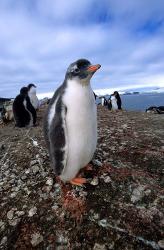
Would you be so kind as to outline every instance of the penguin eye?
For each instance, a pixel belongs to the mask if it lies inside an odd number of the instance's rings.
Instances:
[[[80,71],[77,67],[74,71],[75,73],[79,73]]]

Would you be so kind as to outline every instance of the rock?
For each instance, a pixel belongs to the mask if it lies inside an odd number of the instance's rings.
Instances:
[[[36,165],[35,164],[32,168],[33,173],[36,174],[39,172],[39,167]]]
[[[55,204],[55,205],[52,206],[52,210],[56,211],[59,207],[59,206]]]
[[[93,159],[93,164],[99,167],[103,166],[102,165],[102,164],[99,160],[95,159],[94,161]]]
[[[0,224],[0,231],[2,232],[5,228],[5,224],[1,219]]]
[[[164,249],[164,239],[163,239],[159,241],[158,240],[158,244],[160,248]]]
[[[37,213],[37,208],[35,207],[31,208],[29,211],[28,216],[31,217]]]
[[[46,185],[48,185],[52,186],[53,184],[53,179],[49,177],[48,179],[47,177]]]
[[[34,247],[40,244],[43,240],[43,236],[39,233],[35,233],[31,235],[31,243],[33,247],[34,245]]]
[[[33,146],[37,147],[38,146],[38,142],[36,140],[32,139],[33,145]]]
[[[97,177],[95,177],[90,183],[90,184],[95,186],[98,185],[99,181]]]
[[[7,242],[7,238],[8,237],[4,236],[1,241],[0,245],[2,245],[2,246],[6,244]]]
[[[24,174],[21,178],[22,180],[26,180],[27,178],[26,174],[25,176]]]
[[[34,166],[34,165],[38,164],[38,160],[33,160],[30,162],[30,166]]]
[[[17,211],[16,213],[18,216],[19,217],[24,215],[26,213],[23,211]]]
[[[66,245],[68,242],[68,238],[66,236],[62,235],[61,231],[60,234],[57,235],[56,243],[63,245]]]
[[[104,178],[104,182],[107,183],[108,183],[112,182],[111,178],[109,177],[111,176],[105,176]]]
[[[11,198],[15,198],[17,194],[17,192],[12,192],[10,196]]]
[[[134,203],[142,199],[144,195],[144,191],[145,187],[142,185],[140,186],[139,186],[133,190],[131,198],[131,201]]]
[[[7,212],[7,218],[10,220],[12,220],[14,215],[14,212],[12,208],[11,210]]]
[[[19,187],[17,186],[18,187],[14,187],[10,190],[13,191],[18,192],[19,191]]]
[[[94,213],[92,217],[94,220],[98,220],[100,217],[101,216],[97,213]]]
[[[30,173],[30,169],[27,169],[25,172],[25,174],[29,174]]]
[[[15,226],[20,222],[20,218],[14,218],[14,219],[9,221],[9,225],[14,226]]]
[[[107,249],[105,245],[106,244],[99,245],[101,244],[95,243],[94,248],[93,246],[93,250],[106,250]]]
[[[98,225],[102,226],[102,227],[106,228],[108,225],[107,219],[103,219],[99,221],[98,220]]]

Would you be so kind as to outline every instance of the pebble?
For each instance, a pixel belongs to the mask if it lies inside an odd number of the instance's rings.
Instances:
[[[4,236],[1,241],[1,245],[5,245],[7,242],[7,238],[8,237]]]
[[[160,248],[164,249],[164,239],[163,239],[159,241],[158,240],[158,244]]]
[[[7,212],[7,218],[10,220],[12,220],[14,215],[14,212],[12,208],[11,210]]]
[[[104,178],[104,182],[107,183],[108,183],[112,182],[111,178],[109,177],[111,176],[105,176]]]
[[[32,166],[38,164],[38,160],[33,160],[30,162],[30,166]]]
[[[19,217],[24,215],[26,213],[23,211],[16,211],[16,213],[18,216]]]
[[[5,224],[1,219],[0,224],[1,233],[5,228]]]
[[[68,240],[68,238],[62,235],[60,231],[60,234],[57,236],[56,243],[64,245],[67,244]]]
[[[15,226],[20,222],[20,218],[14,218],[14,219],[9,221],[9,225],[14,226]]]
[[[99,181],[97,177],[96,177],[89,183],[94,186],[98,185]]]
[[[131,198],[131,201],[134,203],[140,200],[141,200],[144,195],[144,191],[145,187],[142,185],[140,186],[139,186],[133,190]]]
[[[26,180],[27,178],[26,174],[25,176],[24,174],[21,178],[22,180]]]
[[[38,146],[38,142],[37,141],[32,139],[33,145],[33,146],[37,147]]]
[[[107,249],[105,245],[106,244],[101,245],[97,243],[95,243],[93,250],[106,250]]]
[[[52,208],[52,210],[56,210],[55,211],[60,207],[57,205],[53,205]]]
[[[25,172],[25,174],[29,174],[30,173],[30,169],[27,169]]]
[[[52,186],[53,184],[53,179],[52,178],[48,178],[46,182],[46,185],[48,185]]]
[[[36,165],[35,164],[32,168],[33,173],[36,174],[39,172],[39,167]]]
[[[40,244],[43,240],[43,236],[39,233],[35,233],[31,235],[31,243],[33,247],[34,245],[34,247]]]
[[[108,224],[107,219],[103,219],[99,221],[98,224],[99,225],[105,228],[106,226],[107,228]]]
[[[31,208],[29,211],[28,216],[31,217],[37,213],[37,208],[35,207]]]
[[[10,196],[11,198],[15,198],[17,194],[17,192],[12,192]]]
[[[94,161],[93,159],[93,164],[99,167],[103,166],[102,165],[102,164],[99,160],[95,159]]]

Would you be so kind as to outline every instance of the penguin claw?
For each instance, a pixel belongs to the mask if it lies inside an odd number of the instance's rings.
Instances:
[[[82,186],[83,184],[87,183],[86,179],[84,178],[82,178],[78,177],[80,178],[75,178],[70,181],[71,184],[74,185]]]

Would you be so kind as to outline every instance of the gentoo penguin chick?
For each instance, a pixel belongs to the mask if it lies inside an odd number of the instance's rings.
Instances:
[[[28,96],[28,89],[27,87],[23,87],[22,89],[21,87],[20,93],[15,99],[13,103],[13,111],[15,122],[17,127],[22,127],[31,126],[35,125],[36,121],[36,112],[30,101],[29,97]]]
[[[31,103],[36,110],[39,108],[39,101],[37,96],[36,95],[36,86],[35,85],[31,83],[32,84],[30,84],[27,86],[28,90],[28,95],[30,99]]]
[[[85,167],[91,160],[95,151],[97,142],[97,113],[94,94],[91,88],[90,80],[94,73],[100,68],[100,64],[92,65],[87,59],[80,59],[70,65],[67,70],[63,84],[57,89],[49,104],[46,115],[44,125],[44,132],[50,156],[51,163],[56,174],[63,182],[69,181],[73,184],[80,185],[87,181],[83,178],[75,178],[81,168]]]

